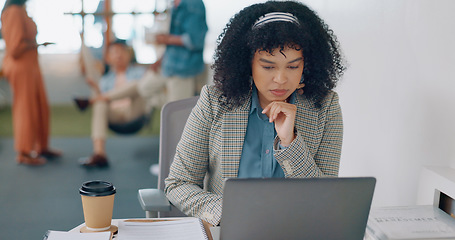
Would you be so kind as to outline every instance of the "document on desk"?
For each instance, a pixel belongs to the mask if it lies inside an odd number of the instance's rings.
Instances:
[[[423,206],[409,206],[389,207],[375,208],[371,209],[367,227],[367,232],[373,239],[386,240],[423,239],[421,240],[436,239],[455,239],[455,220],[447,214],[438,208],[431,205],[425,205]]]
[[[111,233],[109,232],[89,233],[67,232],[61,231],[48,231],[45,236],[44,240],[109,240],[111,235]]]
[[[162,221],[130,220],[119,222],[118,240],[143,240],[147,239],[162,240],[204,240],[208,238],[203,225],[200,219],[189,217],[190,218],[174,219],[167,219]]]

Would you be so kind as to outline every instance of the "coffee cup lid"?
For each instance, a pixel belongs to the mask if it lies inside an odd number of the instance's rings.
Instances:
[[[116,193],[116,190],[112,183],[104,181],[96,180],[94,181],[90,181],[84,182],[79,190],[79,191],[81,195],[90,196],[106,196],[111,195]]]

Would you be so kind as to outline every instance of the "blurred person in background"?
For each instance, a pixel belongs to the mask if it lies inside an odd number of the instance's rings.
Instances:
[[[5,76],[9,82],[13,93],[13,121],[14,143],[15,149],[17,153],[16,161],[20,164],[35,165],[42,165],[46,163],[46,158],[50,159],[61,156],[61,152],[49,148],[50,111],[38,59],[38,54],[37,50],[38,46],[46,46],[52,43],[47,42],[40,44],[36,43],[37,28],[36,23],[27,15],[25,4],[27,0],[7,0],[3,8],[1,15],[1,19],[2,27],[1,32],[5,42],[6,50],[3,63],[3,71]]]
[[[205,6],[202,0],[174,0],[174,4],[172,10],[169,34],[158,34],[156,37],[156,43],[166,45],[166,49],[162,58],[150,66],[152,71],[148,71],[148,75],[147,80],[139,84],[139,92],[146,97],[151,97],[166,91],[164,99],[164,103],[194,96],[198,89],[196,89],[196,77],[204,71],[205,65],[203,59],[204,41],[208,28],[206,22],[206,15]],[[157,106],[164,104],[157,101]]]
[[[92,124],[91,132],[93,144],[93,156],[79,159],[79,163],[86,167],[104,167],[108,165],[108,160],[105,145],[108,127],[109,124],[126,124],[133,121],[150,112],[146,99],[142,98],[138,93],[136,89],[137,82],[142,78],[146,70],[143,66],[132,64],[135,63],[134,57],[134,53],[131,47],[126,44],[125,40],[116,40],[107,47],[106,62],[110,70],[103,76],[97,84],[93,79],[87,78],[86,81],[93,90],[96,95],[89,101],[93,105]]]

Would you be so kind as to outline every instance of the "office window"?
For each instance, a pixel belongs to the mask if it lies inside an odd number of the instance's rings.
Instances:
[[[40,47],[38,52],[51,54],[78,53],[80,50],[80,34],[83,30],[86,45],[92,48],[97,57],[101,57],[104,35],[106,28],[105,19],[103,15],[104,9],[104,0],[94,0],[75,0],[29,0],[26,5],[28,14],[33,18],[37,25],[38,29],[37,42],[54,42],[57,44],[44,47]],[[122,0],[112,0],[112,10],[114,14],[112,18],[112,30],[114,37],[128,40],[132,44],[136,51],[138,62],[145,63],[150,63],[156,60],[152,47],[146,44],[144,38],[144,29],[149,28],[153,25],[154,19],[152,12],[156,9],[163,12],[166,7],[166,0],[130,0],[126,1]],[[82,20],[81,10],[87,14]],[[0,6],[4,6],[5,0],[0,0]],[[0,43],[0,48],[4,50],[4,42]]]
[[[151,63],[155,62],[157,57],[153,48],[151,45],[146,44],[145,39],[145,30],[152,27],[154,23],[154,16],[152,13],[156,10],[163,13],[166,8],[166,0],[158,0],[154,1],[146,0],[112,0],[112,10],[115,14],[112,19],[112,30],[116,38],[125,39],[129,40],[135,50],[136,58],[139,63]]]
[[[64,15],[65,12],[80,11],[80,7],[81,5],[80,0],[67,0],[63,1],[59,0],[48,0],[44,1],[40,0],[29,0],[27,3],[27,9],[29,16],[31,16],[37,24],[39,32],[37,36],[38,43],[47,41],[50,42],[54,42],[57,44],[39,49],[40,53],[66,53],[78,51],[80,47],[79,32],[80,20],[69,15]],[[0,6],[3,8],[5,0],[0,0]],[[4,43],[2,39],[1,49],[4,49]]]
[[[57,44],[39,48],[40,54],[58,54],[79,53],[81,44],[79,35],[84,24],[85,44],[92,48],[95,55],[102,57],[103,34],[105,30],[104,17],[99,15],[94,16],[93,13],[103,12],[104,0],[27,0],[27,11],[37,24],[38,28],[37,42],[53,42]],[[152,46],[145,43],[144,29],[153,27],[154,19],[153,14],[146,14],[154,11],[163,12],[166,8],[169,0],[112,0],[112,10],[115,14],[112,19],[112,30],[116,38],[129,39],[135,50],[139,63],[150,63],[157,60]],[[217,36],[221,33],[229,18],[244,7],[263,0],[232,0],[228,1],[210,0],[203,0],[206,7],[209,30],[206,37],[206,47],[204,53],[204,59],[207,63],[211,62]],[[86,14],[83,21],[80,14],[68,14],[72,13],[80,13],[83,9]],[[4,50],[4,42],[0,38],[0,51]],[[2,8],[6,0],[0,0],[0,5]]]

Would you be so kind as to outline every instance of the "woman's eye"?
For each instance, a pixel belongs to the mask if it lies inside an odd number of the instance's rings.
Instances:
[[[287,68],[294,69],[298,69],[300,67],[298,66],[290,66]]]
[[[269,69],[273,69],[273,66],[263,66],[263,68],[269,70]]]

